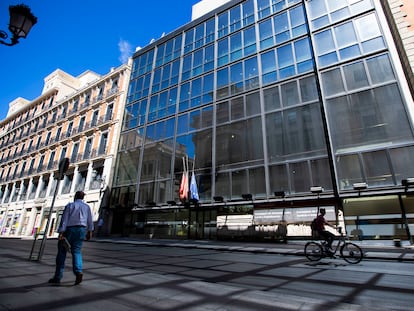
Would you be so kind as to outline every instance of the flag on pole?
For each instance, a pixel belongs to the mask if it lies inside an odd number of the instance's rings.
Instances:
[[[188,198],[188,181],[189,183],[188,176],[188,171],[187,164],[184,158],[184,157],[182,158],[183,162],[183,174],[181,180],[179,192],[179,197],[181,201],[186,201]]]
[[[193,169],[191,178],[190,187],[190,199],[197,201],[199,200],[199,196],[196,181],[194,171],[194,169]]]

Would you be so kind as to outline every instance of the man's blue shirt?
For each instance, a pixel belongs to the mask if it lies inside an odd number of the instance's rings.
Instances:
[[[59,234],[65,232],[67,227],[74,226],[82,226],[86,227],[87,231],[93,231],[94,229],[91,210],[88,204],[84,203],[82,200],[78,199],[73,202],[66,205],[64,210],[60,224],[58,230]]]

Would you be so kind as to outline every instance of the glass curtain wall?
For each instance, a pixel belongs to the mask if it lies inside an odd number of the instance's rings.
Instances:
[[[310,186],[321,186],[329,194],[352,190],[355,182],[365,182],[371,187],[396,187],[403,178],[414,176],[414,166],[409,164],[414,155],[412,125],[407,112],[407,103],[400,88],[400,81],[389,51],[379,13],[372,0],[311,0],[247,0],[231,2],[215,12],[170,34],[136,53],[133,64],[114,182],[114,187],[136,187],[135,198],[129,203],[141,206],[165,205],[168,200],[178,202],[180,182],[188,158],[187,170],[195,173],[201,202],[212,203],[217,195],[226,200],[238,200],[247,192],[255,198],[270,199],[277,190],[292,196],[310,195]]]

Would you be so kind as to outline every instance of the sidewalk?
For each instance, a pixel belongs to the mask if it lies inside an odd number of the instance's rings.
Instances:
[[[239,252],[243,252],[266,253],[288,255],[304,256],[304,247],[308,240],[293,240],[286,243],[268,242],[260,242],[226,241],[212,240],[181,240],[159,239],[144,239],[125,237],[103,237],[101,238],[93,238],[92,242],[105,243],[119,243],[153,246],[174,247],[217,250]],[[363,241],[352,241],[363,249],[365,259],[375,259],[405,261],[414,261],[414,245],[410,245],[409,241],[401,241],[401,247],[394,246],[394,242],[390,240],[365,240]],[[336,240],[333,245],[335,246]]]
[[[56,240],[48,241],[41,261],[28,261],[32,239],[0,238],[0,261],[2,265],[0,269],[0,311],[12,310],[19,311],[41,310],[46,311],[65,311],[80,310],[97,311],[106,310],[129,311],[183,310],[200,311],[223,310],[261,310],[265,311],[282,310],[328,310],[341,311],[345,310],[364,311],[392,310],[388,306],[394,304],[400,306],[399,310],[412,310],[414,289],[412,281],[414,277],[411,264],[414,260],[414,249],[405,242],[401,248],[394,247],[392,241],[356,241],[364,250],[368,260],[357,265],[306,265],[303,250],[306,241],[290,241],[286,244],[276,243],[239,242],[204,240],[168,240],[154,239],[148,240],[129,237],[105,237],[93,239],[85,244],[84,261],[85,276],[81,286],[74,286],[74,277],[71,271],[71,259],[66,262],[67,268],[60,286],[52,285],[47,283],[55,268]],[[331,296],[319,295],[319,288],[315,291],[311,284],[319,285],[322,290],[328,290]],[[370,303],[372,299],[386,302],[380,307],[371,307]],[[256,253],[271,254],[285,254],[290,256],[257,256]],[[329,280],[325,287],[317,281],[328,276]],[[385,272],[381,279],[374,276],[383,268]],[[340,280],[342,273],[346,274],[344,281]],[[375,258],[381,262],[368,261]],[[408,264],[395,263],[402,260]],[[132,245],[147,246],[143,247],[132,247]]]

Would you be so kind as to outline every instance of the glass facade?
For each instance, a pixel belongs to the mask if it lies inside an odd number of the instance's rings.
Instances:
[[[349,222],[355,213],[354,207],[348,215],[343,197],[358,194],[352,189],[355,183],[366,182],[369,190],[382,189],[393,191],[399,187],[402,179],[414,176],[414,166],[408,162],[414,155],[414,136],[408,105],[413,99],[402,90],[406,82],[398,63],[391,57],[388,26],[382,22],[384,13],[379,5],[370,0],[248,0],[233,1],[162,38],[135,54],[124,117],[114,183],[113,204],[148,215],[144,208],[166,206],[166,202],[179,202],[179,186],[184,169],[182,158],[189,157],[189,170],[195,173],[200,199],[195,208],[208,210],[209,226],[196,215],[191,218],[192,204],[183,204],[188,212],[187,220],[203,227],[201,237],[212,237],[210,217],[219,231],[218,219],[245,200],[244,194],[251,194],[253,202],[239,213],[254,228],[256,210],[263,208],[284,213],[297,206],[295,217],[289,219],[288,235],[301,236],[306,230],[299,226],[309,223],[321,203],[336,210],[336,220]],[[317,198],[309,191],[312,186],[323,186],[324,194]],[[224,207],[215,203],[216,196],[227,202]],[[192,237],[190,222],[186,237]],[[274,195],[282,192],[285,197],[281,199]],[[180,232],[184,229],[180,219]]]

